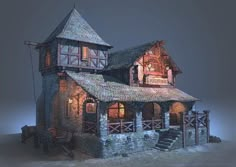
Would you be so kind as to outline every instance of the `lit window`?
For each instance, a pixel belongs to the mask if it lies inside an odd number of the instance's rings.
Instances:
[[[88,102],[87,104],[86,102],[86,112],[89,113],[96,113],[96,104],[92,102]]]
[[[172,104],[170,108],[170,111],[175,113],[184,112],[187,110],[185,105],[179,102],[176,102]]]
[[[83,45],[82,50],[82,54],[81,52],[82,58],[81,56],[82,60],[88,60],[88,47],[84,47]]]
[[[59,83],[60,87],[59,85],[60,91],[61,92],[65,92],[67,89],[67,84],[66,80],[60,80]]]
[[[51,64],[51,58],[50,49],[47,49],[45,59],[45,63],[46,67],[49,67]]]
[[[112,105],[111,105],[108,110],[108,117],[112,119],[115,119],[124,118],[125,114],[125,108],[123,104],[121,103],[116,103]]]

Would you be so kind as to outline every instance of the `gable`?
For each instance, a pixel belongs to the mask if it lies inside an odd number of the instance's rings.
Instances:
[[[145,55],[150,52],[152,52],[152,55],[158,55],[158,45],[163,42],[161,41],[151,41],[153,42],[146,43],[142,45],[135,47],[130,48],[116,52],[110,54],[108,58],[108,65],[106,68],[106,70],[110,70],[126,68],[130,68],[136,61],[140,59]],[[161,44],[160,52],[161,56],[166,58],[165,62],[166,61],[171,68],[172,66],[173,71],[175,74],[180,73],[182,72],[178,66],[176,65],[172,59],[167,53],[164,47]],[[152,56],[154,59],[155,61],[155,58],[156,57]]]

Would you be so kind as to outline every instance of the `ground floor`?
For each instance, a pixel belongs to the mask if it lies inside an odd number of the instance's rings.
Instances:
[[[236,143],[232,142],[223,141],[222,143],[216,144],[209,143],[207,144],[179,149],[169,152],[162,152],[155,149],[132,154],[130,154],[126,157],[119,156],[111,158],[105,159],[94,158],[83,153],[76,151],[74,160],[71,160],[70,157],[65,156],[60,149],[56,151],[56,148],[52,150],[48,154],[44,154],[40,151],[32,147],[32,140],[27,141],[26,144],[20,144],[20,135],[16,135],[12,135],[0,136],[0,166],[15,167],[15,166],[22,167],[63,167],[68,166],[95,167],[93,166],[102,167],[111,167],[109,166],[118,167],[134,166],[137,167],[155,167],[153,166],[174,167],[178,166],[181,167],[187,166],[190,167],[197,167],[201,166],[208,167],[234,167],[236,163],[235,157],[236,151]]]
[[[151,149],[155,147],[159,149],[169,150],[186,146],[205,143],[208,141],[209,133],[209,120],[208,113],[199,114],[191,111],[196,99],[175,88],[146,88],[132,87],[122,84],[117,83],[112,80],[108,81],[108,77],[98,75],[82,73],[72,73],[66,72],[69,74],[60,76],[54,75],[45,76],[45,81],[43,85],[43,91],[37,103],[37,127],[38,131],[45,131],[42,136],[39,132],[39,138],[43,140],[44,145],[50,142],[46,132],[50,129],[55,138],[59,138],[65,135],[65,141],[73,137],[75,142],[75,148],[92,155],[95,157],[102,157],[104,158],[124,154],[138,152]],[[66,132],[70,132],[69,136],[62,133]],[[195,129],[191,132],[187,132],[191,129]],[[193,138],[194,142],[189,142]],[[201,138],[205,138],[203,143]]]

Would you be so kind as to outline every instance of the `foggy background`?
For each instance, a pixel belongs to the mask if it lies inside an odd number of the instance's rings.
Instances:
[[[137,45],[154,40],[165,40],[167,51],[184,73],[177,76],[177,87],[182,90],[200,99],[196,106],[197,111],[205,109],[211,110],[210,116],[211,122],[211,134],[217,135],[225,139],[232,139],[236,136],[235,123],[236,125],[235,96],[236,91],[235,66],[236,61],[235,48],[235,36],[236,25],[235,18],[236,14],[235,9],[236,2],[232,0],[150,0],[83,0],[75,1],[77,0],[52,0],[48,1],[24,0],[19,1],[11,0],[0,0],[0,18],[1,22],[0,33],[0,134],[9,133],[19,133],[21,127],[26,124],[31,125],[35,125],[35,105],[33,97],[32,79],[29,52],[28,48],[23,45],[25,39],[38,42],[45,40],[54,29],[57,26],[73,7],[76,1],[76,7],[79,12],[105,41],[114,46],[113,51]],[[41,89],[41,77],[38,71],[38,57],[37,52],[34,52],[34,71],[36,78],[36,95],[39,96]]]

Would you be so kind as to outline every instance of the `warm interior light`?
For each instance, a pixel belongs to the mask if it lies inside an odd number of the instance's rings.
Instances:
[[[69,104],[72,104],[73,102],[73,100],[69,98],[68,101]]]

